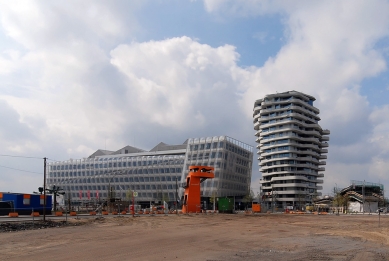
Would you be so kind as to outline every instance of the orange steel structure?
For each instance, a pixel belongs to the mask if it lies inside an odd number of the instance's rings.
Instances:
[[[214,172],[213,174],[214,169],[213,167],[203,166],[189,166],[189,173],[186,179],[186,183],[184,196],[182,210],[183,213],[193,213],[200,212],[201,208],[200,185],[202,182],[209,178],[214,178]]]

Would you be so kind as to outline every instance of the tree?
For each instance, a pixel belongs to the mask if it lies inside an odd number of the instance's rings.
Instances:
[[[65,193],[62,188],[58,187],[60,186],[52,185],[54,186],[50,189],[51,188],[46,188],[46,190],[48,193],[53,195],[54,197],[53,201],[54,205],[54,211],[58,210],[57,209],[57,196],[64,195]]]
[[[211,196],[209,200],[212,205],[213,203],[213,210],[215,210],[216,201],[217,191],[213,191]]]
[[[161,200],[163,204],[164,201],[167,202],[169,201],[168,193],[164,192],[162,192],[162,196]]]
[[[244,203],[246,203],[246,210],[247,208],[248,203],[252,203],[255,197],[254,193],[252,189],[250,189],[244,197],[243,200]]]
[[[345,210],[347,210],[349,206],[349,199],[348,195],[341,195],[340,191],[335,187],[334,188],[333,192],[334,190],[333,206],[338,207],[337,214],[339,214],[339,208],[341,207]]]
[[[305,202],[306,194],[305,194],[301,192],[302,193],[299,193],[296,195],[298,199],[298,210],[302,210],[302,206],[303,204],[301,203]]]
[[[216,204],[216,200],[217,192],[215,191],[213,191],[211,196],[209,200],[212,205],[215,201]]]
[[[133,196],[133,190],[129,189],[126,191],[126,199],[127,201],[131,201]]]

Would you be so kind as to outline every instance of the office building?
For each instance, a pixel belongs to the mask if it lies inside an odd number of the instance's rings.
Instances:
[[[161,142],[149,151],[144,150],[130,146],[126,146],[116,151],[98,150],[87,158],[49,163],[47,171],[47,183],[49,187],[55,185],[60,186],[66,193],[66,197],[70,197],[72,202],[89,202],[105,200],[113,197],[125,200],[130,189],[138,193],[137,201],[145,204],[149,202],[175,201],[177,190],[178,200],[182,194],[181,181],[185,181],[189,165],[198,165],[211,166],[215,168],[215,178],[201,183],[201,193],[202,197],[242,196],[246,195],[251,183],[251,175],[253,151],[252,147],[227,136],[190,139],[179,145],[169,145]]]

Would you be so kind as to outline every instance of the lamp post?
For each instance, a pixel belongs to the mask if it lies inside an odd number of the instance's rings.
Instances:
[[[176,183],[176,187],[175,200],[176,215],[178,215],[178,181],[177,176],[175,179]]]

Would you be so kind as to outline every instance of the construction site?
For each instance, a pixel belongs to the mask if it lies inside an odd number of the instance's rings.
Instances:
[[[163,212],[134,215],[135,211],[130,215],[115,216],[106,214],[95,217],[71,217],[61,221],[46,221],[36,223],[16,221],[12,224],[3,220],[0,227],[2,251],[1,260],[88,260],[244,260],[341,260],[354,261],[377,260],[389,260],[389,217],[385,214],[332,215],[325,212],[316,212],[316,216],[307,212],[261,213],[259,204],[257,211],[247,211],[242,213],[228,214],[213,211],[209,212],[200,210],[200,185],[203,181],[214,177],[213,168],[205,166],[189,166],[190,171],[185,183],[184,199],[181,211],[170,214]],[[341,190],[342,197],[347,197],[356,202],[374,202],[373,197],[380,197],[381,189],[374,185],[364,183],[361,192],[359,183]]]
[[[127,217],[97,217],[93,219],[81,219],[69,218],[67,226],[60,225],[13,232],[0,233],[0,242],[2,249],[0,260],[39,260],[43,261],[56,260],[218,260],[333,260],[363,261],[370,260],[389,260],[389,216],[385,215],[309,215],[287,214],[214,214],[191,214]]]

